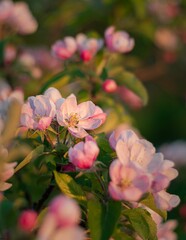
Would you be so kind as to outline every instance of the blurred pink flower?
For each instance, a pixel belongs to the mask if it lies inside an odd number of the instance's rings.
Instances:
[[[150,184],[150,182],[148,176],[144,174],[141,170],[137,168],[133,165],[124,165],[118,160],[114,160],[110,166],[109,172],[110,174],[111,181],[109,184],[109,192],[112,198],[116,200],[136,201],[140,200],[140,199],[144,193],[148,192]]]
[[[121,87],[118,87],[118,92],[123,101],[127,103],[128,105],[134,109],[138,109],[142,107],[142,101],[139,96],[134,93],[134,92],[127,88],[123,86],[119,86]]]
[[[53,87],[48,88],[44,93],[44,97],[45,96],[55,104],[57,101],[58,100],[62,98],[62,96],[60,92],[55,88]]]
[[[69,161],[74,164],[77,168],[82,169],[88,169],[92,167],[99,153],[99,149],[96,142],[95,141],[91,136],[88,136],[85,138],[85,142],[80,142],[75,145],[75,146],[70,148],[68,153],[69,155]]]
[[[81,216],[81,212],[80,209],[75,200],[72,199],[62,195],[54,198],[50,204],[49,209],[49,213],[50,213],[54,214],[58,225],[61,226],[65,227],[68,226],[72,226],[77,225],[80,221]]]
[[[170,29],[166,28],[159,28],[155,33],[155,42],[158,47],[162,49],[167,51],[176,50],[178,48],[179,44],[178,37],[175,32]]]
[[[61,40],[59,40],[52,45],[52,54],[56,57],[61,60],[66,60],[72,57],[76,51],[77,49],[77,47],[75,39],[73,37],[67,36],[69,37],[65,37],[63,41]]]
[[[38,25],[35,19],[32,15],[27,4],[24,2],[16,2],[15,4],[14,2],[13,10],[10,15],[8,19],[8,23],[20,34],[24,34],[22,35],[34,33],[37,29]]]
[[[134,48],[134,39],[130,37],[128,33],[124,31],[115,31],[115,27],[113,26],[111,26],[107,28],[105,32],[105,38],[106,44],[109,50],[113,52],[124,53],[126,53],[130,51]]]
[[[4,0],[0,2],[0,24],[4,23],[12,13],[13,12],[13,8],[14,6],[12,1],[10,0]]]
[[[178,222],[175,220],[168,220],[167,222],[163,223],[162,222],[159,226],[158,224],[157,233],[158,240],[177,240],[177,236],[175,232],[174,231],[174,230],[177,226]]]
[[[103,43],[102,39],[89,38],[84,34],[81,33],[76,36],[77,47],[79,52],[80,52],[80,56],[83,61],[86,62],[90,61],[98,51],[102,48],[103,44]]]
[[[161,22],[166,23],[170,21],[176,17],[179,13],[180,12],[179,1],[177,0],[168,0],[164,1],[160,0],[152,0],[154,1],[149,1],[149,5],[148,6],[150,13],[156,16]]]
[[[57,108],[57,120],[59,124],[60,125],[68,128],[69,132],[76,137],[81,138],[83,138],[89,134],[85,131],[88,130],[93,130],[97,128],[103,124],[105,120],[106,116],[106,115],[100,108],[96,106],[93,102],[89,101],[81,103],[78,106],[76,98],[72,93],[70,96],[65,99],[59,99],[56,104]]]
[[[35,97],[33,96],[28,98],[28,101],[23,105],[21,113],[21,126],[36,130],[37,129],[41,130],[45,130],[48,126],[49,127],[52,121],[55,116],[56,112],[56,108],[54,103],[47,97],[42,95],[38,95]]]
[[[0,135],[2,131],[3,131],[5,123],[7,119],[8,111],[10,105],[12,101],[17,101],[21,104],[23,103],[24,95],[22,90],[21,89],[17,89],[13,90],[11,88],[5,81],[0,79]]]
[[[179,205],[180,201],[180,198],[176,195],[170,194],[163,190],[159,192],[153,194],[154,196],[155,202],[158,208],[161,209],[169,211],[173,208]]]
[[[16,162],[9,163],[3,162],[1,167],[0,178],[0,191],[4,191],[9,189],[12,185],[12,184],[5,182],[14,175],[14,169],[17,164]],[[2,148],[1,150],[0,149],[1,153],[0,154],[2,159]]]
[[[62,239],[59,237],[64,237],[64,239],[69,240],[76,240],[76,238],[74,238],[74,234],[77,234],[77,239],[83,240],[85,236],[82,229],[78,227],[79,222],[80,224],[81,213],[80,209],[75,200],[69,198],[63,195],[62,195],[55,197],[52,201],[49,206],[48,211],[38,232],[38,239],[41,240]]]
[[[116,92],[116,91],[118,87],[116,82],[112,79],[107,79],[103,82],[102,86],[103,90],[108,93],[111,93]]]
[[[17,50],[14,45],[8,44],[5,46],[4,53],[4,60],[5,64],[9,64],[13,62],[15,59],[17,54]]]
[[[27,210],[23,211],[19,217],[18,222],[20,229],[26,232],[31,232],[34,228],[36,225],[37,217],[37,213],[33,210]]]

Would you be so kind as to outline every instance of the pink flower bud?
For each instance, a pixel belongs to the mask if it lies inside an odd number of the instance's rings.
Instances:
[[[86,50],[82,51],[80,55],[81,59],[85,62],[89,62],[92,58],[93,56],[90,51]]]
[[[111,79],[109,79],[105,80],[105,81],[102,85],[103,90],[108,93],[112,93],[116,91],[118,87],[115,81]]]
[[[35,211],[31,210],[26,210],[22,212],[19,218],[18,223],[21,230],[28,232],[32,231],[36,224],[37,217],[37,213]]]
[[[87,138],[86,136],[85,142],[80,142],[73,147],[72,146],[69,150],[69,161],[73,163],[77,168],[82,169],[88,169],[92,167],[99,153],[99,149],[96,143],[92,137],[88,136]]]
[[[81,214],[80,209],[75,200],[69,198],[61,195],[61,196],[56,197],[51,203],[49,207],[49,214],[53,214],[53,215],[55,218],[58,225],[61,226],[65,227],[68,226],[73,226],[79,223],[80,221]]]

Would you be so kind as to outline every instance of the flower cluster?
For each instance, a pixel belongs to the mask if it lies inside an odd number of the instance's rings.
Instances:
[[[26,34],[30,34],[36,31],[38,25],[35,19],[32,15],[29,9],[27,4],[23,2],[18,2],[14,3],[10,0],[2,0],[0,4],[0,26],[7,26],[17,33],[25,35]]]
[[[97,128],[103,124],[106,118],[106,114],[102,110],[102,109],[95,105],[93,102],[89,101],[78,104],[75,95],[72,94],[66,98],[63,98],[58,90],[54,88],[50,88],[43,94],[45,95],[40,95],[29,97],[27,102],[23,106],[21,116],[21,125],[29,129],[40,130],[45,130],[51,125],[52,121],[54,121],[61,126],[67,129],[74,136],[79,138],[83,138],[88,135],[87,130],[93,130]]]
[[[172,195],[166,192],[166,189],[169,185],[170,181],[177,177],[178,173],[176,169],[174,169],[174,163],[168,160],[165,160],[161,153],[156,153],[155,149],[151,143],[143,139],[140,139],[134,132],[130,130],[121,131],[120,135],[115,136],[114,132],[110,137],[110,143],[112,147],[116,150],[117,155],[117,159],[113,161],[110,167],[110,173],[111,181],[109,185],[109,192],[112,197],[116,200],[124,200],[134,202],[139,201],[144,194],[148,192],[152,193],[154,197],[156,204],[158,208],[166,210],[170,210],[178,205],[180,201],[179,197],[175,195]]]
[[[59,59],[64,60],[71,59],[78,50],[79,54],[79,55],[81,59],[85,62],[89,62],[103,46],[103,40],[101,39],[92,38],[88,38],[85,34],[81,33],[74,38],[70,36],[66,37],[62,40],[58,40],[52,47],[52,54]],[[112,26],[105,30],[105,42],[107,49],[111,52],[122,53],[126,53],[132,50],[134,46],[134,39],[130,37],[128,33],[124,31],[115,31],[115,28]]]

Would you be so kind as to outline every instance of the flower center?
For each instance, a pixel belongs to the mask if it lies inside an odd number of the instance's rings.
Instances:
[[[123,179],[118,185],[120,188],[124,189],[130,186],[131,185],[131,181],[127,179]]]
[[[67,119],[66,120],[68,124],[69,127],[75,127],[79,122],[79,117],[77,113],[71,113],[69,118]]]

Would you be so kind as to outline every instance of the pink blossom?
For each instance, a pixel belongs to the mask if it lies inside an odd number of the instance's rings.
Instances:
[[[107,28],[105,32],[105,38],[106,44],[109,50],[113,52],[125,53],[131,51],[134,47],[134,39],[130,37],[128,33],[124,31],[115,31],[115,27],[113,26],[111,26]]]
[[[116,91],[118,87],[116,82],[112,79],[106,79],[102,85],[103,90],[108,93],[111,93],[116,92]]]
[[[164,223],[162,223],[158,226],[157,233],[158,240],[177,240],[177,236],[175,232],[172,231],[176,228],[177,224],[177,221],[175,220],[170,220]]]
[[[9,64],[13,62],[14,61],[16,57],[17,51],[14,45],[9,44],[5,46],[4,53],[4,60],[5,64]]]
[[[85,35],[81,33],[76,36],[77,47],[80,54],[81,59],[85,62],[90,61],[97,52],[101,49],[103,45],[103,41],[101,39],[89,38]]]
[[[8,163],[4,162],[1,167],[0,178],[0,191],[4,191],[9,189],[12,185],[12,184],[5,182],[14,175],[14,169],[17,164],[16,162]],[[1,150],[1,153],[0,154],[2,159],[2,151],[4,150]]]
[[[61,99],[62,97],[61,93],[55,88],[53,87],[48,88],[44,93],[44,97],[45,96],[51,100],[54,104],[58,101],[57,100]]]
[[[23,93],[21,89],[17,89],[13,90],[11,88],[5,81],[1,80],[0,81],[0,133],[3,131],[5,123],[7,118],[8,112],[9,107],[12,101],[16,101],[20,103],[21,104],[23,103],[23,99],[24,97]]]
[[[114,160],[110,166],[109,172],[110,174],[111,181],[109,185],[109,192],[112,198],[116,200],[137,201],[141,198],[143,194],[147,192],[149,188],[149,180],[148,176],[144,174],[141,170],[137,168],[133,165],[127,165],[129,166],[124,165],[118,160]]]
[[[76,202],[72,199],[65,196],[59,196],[55,198],[54,198],[50,204],[49,209],[49,213],[50,213],[54,214],[57,220],[57,224],[64,227],[67,226],[72,226],[78,224],[80,221],[81,214],[80,209]]]
[[[59,99],[56,104],[57,108],[57,120],[59,124],[60,125],[65,127],[68,128],[69,132],[76,137],[81,138],[83,138],[89,134],[85,131],[88,130],[93,130],[99,127],[105,121],[106,115],[100,108],[95,105],[90,101],[85,102],[81,103],[78,106],[76,98],[72,93],[70,96],[65,99]]]
[[[169,211],[173,208],[179,205],[180,201],[180,198],[176,195],[170,194],[163,190],[161,191],[153,194],[154,196],[155,202],[158,208],[161,209]]]
[[[24,2],[16,2],[13,7],[13,11],[9,17],[8,20],[9,24],[19,33],[24,35],[25,34],[30,34],[36,31],[38,26],[38,25],[35,19],[32,15],[27,4]]]
[[[23,211],[19,217],[19,220],[18,221],[20,229],[26,232],[31,232],[36,225],[37,215],[37,213],[33,210],[27,210]]]
[[[59,236],[59,230],[62,235],[67,236],[70,234],[73,236],[77,229],[77,234],[79,234],[77,225],[78,225],[80,221],[81,213],[80,209],[75,200],[74,200],[62,195],[59,195],[53,199],[49,206],[48,211],[39,230],[38,235],[38,239],[41,240],[48,240],[53,239],[53,235],[54,237],[55,235],[57,240]],[[68,232],[68,229],[72,229],[72,233]]]
[[[72,57],[76,51],[77,49],[77,47],[75,39],[73,37],[67,36],[69,37],[65,37],[63,41],[61,40],[59,40],[52,45],[52,54],[59,59],[64,60],[66,60]]]
[[[92,137],[88,136],[85,138],[85,142],[80,142],[73,147],[72,146],[69,150],[69,161],[74,164],[77,168],[82,169],[88,169],[92,167],[99,153],[99,149],[95,141]]]
[[[141,108],[143,104],[142,101],[139,96],[137,96],[134,92],[127,88],[123,86],[120,86],[118,89],[118,93],[124,102],[128,104],[131,108],[135,109],[139,109]]]
[[[144,170],[148,168],[147,167],[153,156],[155,152],[155,149],[151,143],[143,139],[139,139],[137,135],[132,131],[130,130],[125,130],[127,131],[122,131],[120,135],[116,144],[116,152],[119,159],[123,164],[127,164],[131,162],[132,162],[136,165]]]
[[[24,127],[28,127],[26,128],[37,130],[35,129],[44,130],[49,127],[52,121],[55,116],[56,112],[56,108],[54,103],[49,99],[45,96],[41,95],[39,95],[35,97],[33,96],[28,98],[28,101],[23,105],[21,113],[21,125]]]
[[[165,28],[160,28],[156,31],[155,36],[155,42],[158,47],[164,50],[168,51],[172,51],[177,49],[179,44],[179,41],[177,36],[175,32],[174,33],[171,29]]]
[[[10,15],[12,14],[13,8],[13,2],[10,0],[4,0],[0,2],[0,24],[7,20]]]

